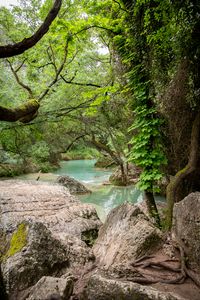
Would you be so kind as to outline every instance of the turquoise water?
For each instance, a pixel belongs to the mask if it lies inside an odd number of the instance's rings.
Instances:
[[[104,182],[105,181],[107,181],[112,172],[109,170],[104,170],[96,168],[94,168],[94,163],[95,165],[96,160],[73,160],[69,161],[62,161],[60,164],[61,167],[53,173],[60,175],[67,175],[85,184],[100,184]]]
[[[81,182],[87,186],[93,193],[90,194],[79,196],[80,200],[85,203],[92,203],[96,208],[99,216],[103,221],[108,213],[111,209],[126,201],[130,202],[135,203],[142,200],[142,193],[133,186],[123,187],[119,187],[108,185],[103,185],[104,182],[108,182],[109,177],[113,171],[99,169],[94,167],[95,160],[76,160],[72,161],[65,161],[61,162],[61,167],[54,174],[61,175],[67,175]]]

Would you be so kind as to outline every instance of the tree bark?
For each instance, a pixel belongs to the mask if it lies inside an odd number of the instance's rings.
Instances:
[[[160,228],[161,224],[160,223],[160,219],[159,215],[155,201],[154,197],[153,192],[149,191],[144,191],[144,197],[147,207],[148,212],[151,217],[155,220],[158,227]]]
[[[187,176],[193,172],[194,172],[197,166],[199,152],[200,122],[200,112],[198,112],[194,120],[192,128],[191,137],[190,151],[189,155],[189,159],[187,164],[183,169],[178,171],[174,177],[170,180],[170,182],[167,187],[167,203],[168,207],[167,216],[167,224],[169,229],[171,228],[172,224],[173,209],[174,203],[179,201],[182,199],[178,199],[177,194],[177,190],[183,180]]]
[[[0,46],[0,58],[3,58],[15,56],[21,54],[27,50],[35,45],[47,32],[54,19],[55,19],[60,9],[62,2],[62,0],[55,0],[54,4],[52,8],[48,14],[46,18],[42,24],[39,28],[32,36],[28,38],[24,38],[21,42],[16,43],[12,45],[11,44],[3,46]]]
[[[8,108],[0,106],[0,121],[14,122],[19,120],[20,121],[23,123],[25,123],[29,122],[34,119],[37,115],[38,110],[39,108],[39,104],[37,100],[32,99],[32,100],[27,101],[26,103],[21,105],[16,108],[12,109],[13,108]]]

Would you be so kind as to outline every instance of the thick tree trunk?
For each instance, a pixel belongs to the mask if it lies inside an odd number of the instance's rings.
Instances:
[[[200,112],[198,112],[193,123],[191,135],[191,140],[189,158],[188,163],[182,170],[178,171],[176,175],[171,179],[169,184],[167,187],[167,203],[168,207],[167,216],[167,224],[169,229],[171,228],[172,224],[173,209],[174,203],[179,201],[182,200],[178,198],[177,191],[184,178],[196,170],[199,154],[199,146],[200,116]]]
[[[161,224],[160,223],[160,219],[159,215],[155,201],[154,197],[153,192],[149,191],[144,191],[144,197],[147,207],[149,215],[155,220],[158,227],[160,228]]]

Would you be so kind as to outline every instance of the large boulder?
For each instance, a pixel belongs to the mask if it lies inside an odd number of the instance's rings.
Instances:
[[[2,262],[1,266],[4,279],[10,299],[17,299],[19,293],[24,290],[33,285],[44,275],[61,275],[65,273],[70,264],[68,249],[58,240],[54,238],[49,230],[41,223],[27,223],[20,223],[18,227],[10,236],[10,240],[8,244],[7,250],[2,257]]]
[[[73,178],[70,177],[65,175],[66,176],[59,176],[56,181],[58,183],[64,186],[68,189],[71,194],[82,194],[91,193],[91,191],[86,188],[83,184]]]
[[[106,278],[98,274],[94,274],[89,280],[87,285],[80,298],[82,300],[140,300],[183,300],[185,299],[171,293],[162,292],[155,289],[151,287],[145,286],[135,283],[126,281],[111,279]]]
[[[174,237],[183,248],[185,254],[188,258],[190,263],[195,263],[200,270],[200,192],[195,192],[197,193],[192,193],[179,202],[174,205],[173,216],[173,233]]]
[[[124,264],[131,262],[140,257],[147,254],[151,254],[156,248],[158,248],[162,240],[162,234],[160,230],[155,227],[138,207],[129,203],[124,203],[111,211],[106,220],[104,224],[100,229],[98,238],[95,243],[93,249],[95,255],[98,263],[98,266],[102,267],[107,268],[115,264]]]

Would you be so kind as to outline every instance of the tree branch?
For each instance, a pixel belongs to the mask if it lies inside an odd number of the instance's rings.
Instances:
[[[90,83],[85,83],[73,82],[74,77],[75,78],[73,75],[72,79],[68,80],[65,79],[64,76],[61,75],[60,77],[62,78],[64,82],[68,84],[72,84],[82,86],[91,86],[99,88],[103,87],[101,86],[96,84]]]
[[[16,43],[12,45],[11,44],[3,46],[0,46],[0,58],[3,58],[15,56],[21,54],[27,50],[35,45],[47,32],[54,19],[55,19],[60,9],[62,2],[62,0],[55,0],[54,4],[52,8],[44,21],[37,31],[31,37],[23,39],[21,42]]]
[[[33,98],[33,93],[30,87],[24,84],[20,79],[17,73],[20,68],[22,67],[23,63],[15,70],[14,69],[11,63],[7,58],[6,60],[8,63],[12,72],[15,77],[16,80],[19,85],[27,91],[28,91],[30,98]]]
[[[67,39],[64,51],[64,55],[63,60],[59,68],[57,70],[57,68],[54,64],[54,62],[51,63],[54,65],[55,71],[55,77],[52,81],[48,86],[46,89],[38,99],[39,102],[45,97],[51,88],[58,80],[58,78],[64,67],[67,59],[68,51],[68,46],[69,40]]]
[[[0,106],[0,119],[1,121],[14,122],[19,120],[20,122],[25,123],[26,123],[32,120],[37,116],[37,112],[39,108],[39,103],[35,100],[33,99],[26,102],[26,103],[21,105],[16,108],[12,109],[13,108],[8,108]]]

